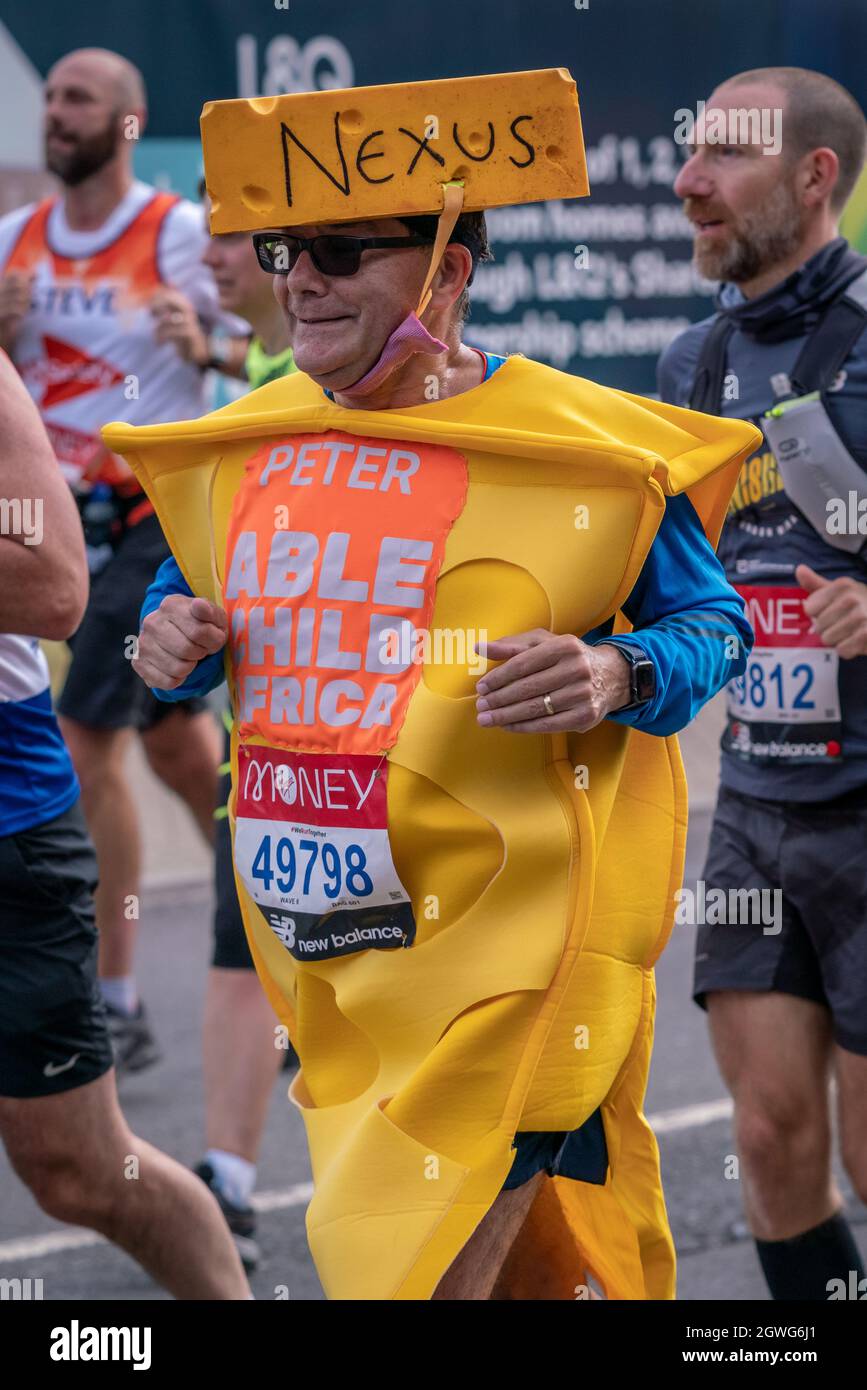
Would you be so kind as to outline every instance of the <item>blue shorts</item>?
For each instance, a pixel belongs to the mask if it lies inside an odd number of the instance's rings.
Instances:
[[[515,1155],[511,1169],[502,1190],[511,1190],[521,1186],[542,1169],[551,1175],[599,1185],[605,1185],[608,1168],[608,1153],[601,1111],[597,1110],[577,1129],[570,1132],[520,1132],[515,1135]]]

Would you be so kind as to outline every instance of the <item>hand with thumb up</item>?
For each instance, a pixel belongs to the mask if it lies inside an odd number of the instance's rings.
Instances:
[[[831,580],[820,575],[807,565],[802,564],[796,567],[795,578],[799,585],[807,591],[808,596],[804,601],[804,610],[813,621],[813,627],[819,634],[823,643],[837,652],[842,660],[867,655],[867,585],[849,577]]]

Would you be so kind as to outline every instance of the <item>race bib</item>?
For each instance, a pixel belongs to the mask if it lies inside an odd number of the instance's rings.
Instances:
[[[293,752],[244,745],[240,746],[234,848],[236,866],[248,893],[277,937],[297,960],[320,960],[370,949],[394,949],[413,944],[415,925],[410,902],[392,861],[387,828],[387,763],[382,756]]]
[[[723,748],[750,762],[784,761],[792,764],[837,761],[842,757],[840,700],[838,687],[839,657],[822,643],[802,605],[807,592],[795,587],[736,585],[746,604],[747,616],[757,637],[744,674],[731,682],[727,688],[728,723],[723,739]]]

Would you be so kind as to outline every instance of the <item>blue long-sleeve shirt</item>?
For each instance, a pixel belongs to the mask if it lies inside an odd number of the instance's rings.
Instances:
[[[605,639],[640,650],[655,665],[656,687],[653,699],[633,710],[613,713],[607,717],[659,736],[680,731],[727,681],[743,673],[754,636],[745,616],[743,601],[728,582],[688,497],[683,494],[667,499],[665,513],[642,570],[622,610],[633,626],[632,634],[610,638],[611,621],[584,636],[589,644]],[[182,684],[172,691],[154,690],[157,697],[169,702],[206,694],[225,679],[222,652],[203,658]],[[142,619],[171,594],[192,594],[172,556],[162,564],[144,599]]]

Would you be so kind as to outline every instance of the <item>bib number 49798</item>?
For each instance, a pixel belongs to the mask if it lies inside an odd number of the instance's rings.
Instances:
[[[373,882],[366,870],[367,857],[361,845],[352,842],[342,847],[329,840],[321,844],[315,839],[301,837],[297,839],[285,835],[277,839],[269,833],[262,838],[251,867],[251,876],[262,884],[265,893],[270,893],[273,882],[280,894],[290,894],[298,887],[301,897],[308,898],[314,885],[320,887],[325,899],[333,902],[341,896],[344,884],[349,894],[356,898],[369,897],[373,892]]]

